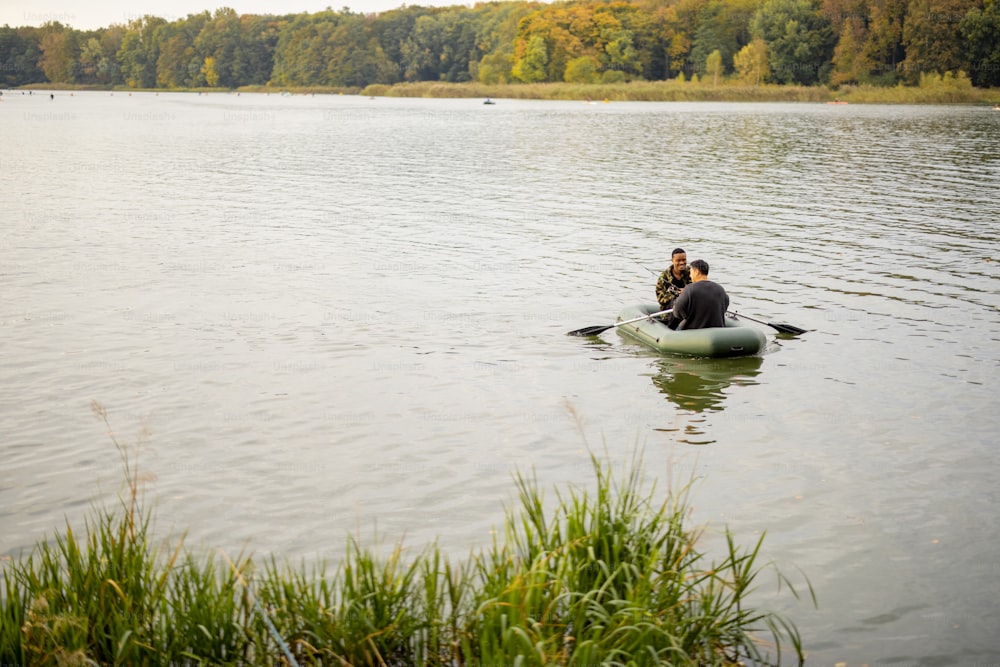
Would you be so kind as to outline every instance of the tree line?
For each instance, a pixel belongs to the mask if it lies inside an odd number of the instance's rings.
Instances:
[[[278,15],[240,15],[228,7],[172,21],[152,16],[85,32],[53,21],[40,27],[0,27],[0,84],[7,86],[44,83],[162,88],[235,87],[248,85],[352,87],[422,81],[501,83],[565,81],[579,83],[703,78],[737,80],[746,84],[912,84],[928,73],[965,72],[975,87],[1000,86],[1000,0],[570,0],[548,4],[532,1],[490,2],[467,6],[436,7],[407,6],[371,15],[348,10]]]

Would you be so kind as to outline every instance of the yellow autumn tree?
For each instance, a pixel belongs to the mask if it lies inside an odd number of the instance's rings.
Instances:
[[[720,50],[716,49],[706,58],[706,75],[712,77],[713,87],[717,86],[719,78],[722,76],[723,70],[722,56]]]
[[[219,79],[219,75],[216,70],[215,65],[215,58],[211,56],[206,56],[200,71],[205,78],[207,86],[214,87],[218,85]]]
[[[750,42],[733,57],[734,65],[739,81],[745,85],[756,86],[766,81],[770,75],[767,46],[763,40],[758,38]]]

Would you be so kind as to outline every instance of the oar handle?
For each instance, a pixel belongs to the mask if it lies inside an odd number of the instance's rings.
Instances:
[[[767,322],[748,316],[739,313],[735,311],[727,311],[727,313],[734,317],[743,318],[760,324],[769,325]]]
[[[665,310],[609,325],[603,325],[587,327],[569,332],[567,335],[580,336],[595,336],[608,330],[622,325],[642,320],[650,319],[654,317],[672,312],[673,308]]]
[[[671,313],[673,309],[671,308],[639,317],[615,323],[613,326],[615,327],[630,323],[652,318],[658,316],[666,314]]]

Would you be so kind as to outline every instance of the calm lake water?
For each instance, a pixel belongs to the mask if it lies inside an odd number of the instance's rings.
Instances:
[[[404,538],[415,551],[435,538],[456,559],[488,541],[514,496],[512,472],[535,470],[543,489],[591,482],[588,448],[618,463],[641,447],[649,479],[659,489],[694,476],[692,524],[708,524],[708,548],[727,525],[743,545],[767,531],[763,553],[795,582],[809,575],[819,609],[762,580],[758,604],[789,614],[802,630],[811,665],[976,665],[1000,657],[1000,544],[997,370],[1000,365],[1000,113],[981,108],[780,104],[690,104],[378,99],[326,96],[64,93],[6,94],[0,101],[0,555],[13,557],[69,520],[75,523],[123,489],[119,454],[90,403],[101,402],[120,444],[136,444],[162,535],[187,534],[187,545],[300,559],[340,558],[348,532],[385,543]],[[677,244],[707,262],[741,314],[809,329],[801,338],[770,335],[765,355],[723,362],[659,357],[609,331],[593,340],[565,336],[567,330],[613,322],[622,306],[652,300],[655,277]]]

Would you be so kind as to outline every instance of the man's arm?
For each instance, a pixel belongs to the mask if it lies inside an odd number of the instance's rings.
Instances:
[[[671,283],[668,273],[671,269],[668,269],[663,272],[657,282],[656,289],[656,298],[662,310],[671,307],[671,304],[681,291]]]

